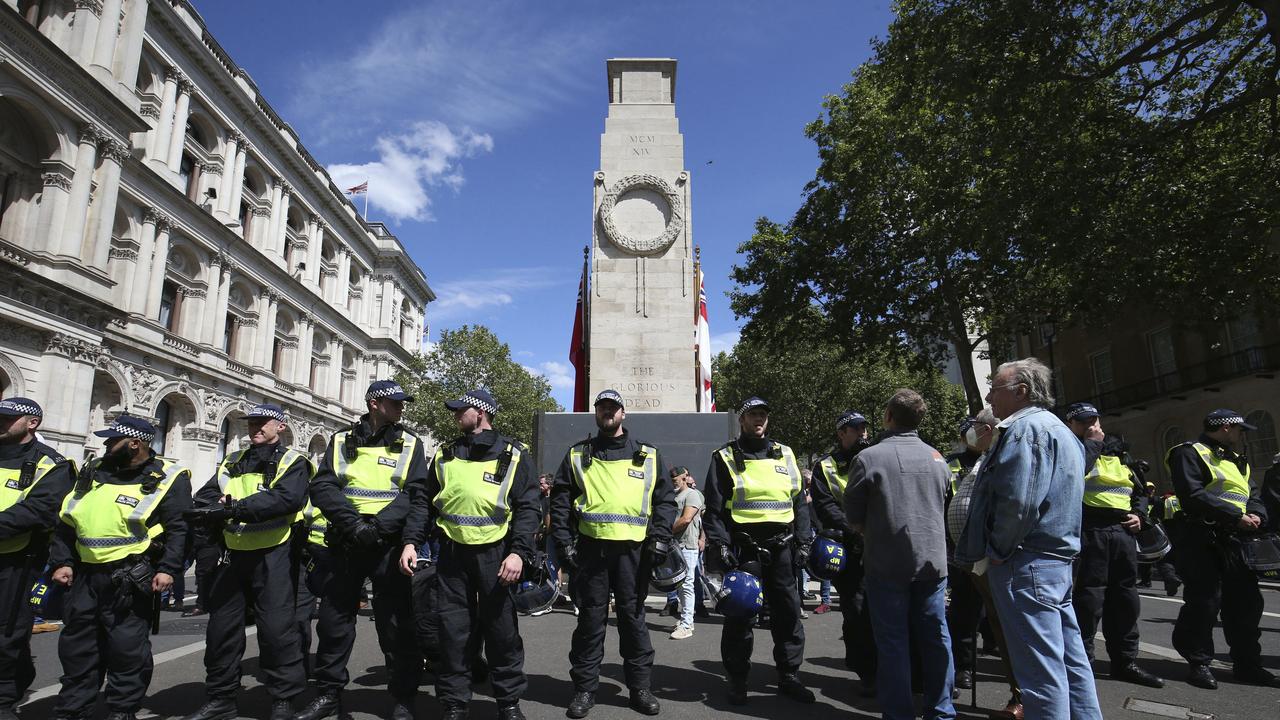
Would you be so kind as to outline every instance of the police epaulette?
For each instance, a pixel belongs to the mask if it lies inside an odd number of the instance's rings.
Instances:
[[[633,455],[632,464],[636,466],[642,466],[645,464],[648,454],[643,448],[637,450]]]
[[[100,464],[100,458],[94,458],[84,464],[80,471],[73,490],[78,497],[86,493],[92,488],[93,478],[97,471]]]
[[[277,460],[273,459],[268,461],[264,470],[262,484],[264,488],[270,488],[275,480],[279,468],[279,464]]]
[[[37,466],[37,462],[29,460],[22,464],[18,481],[18,489],[24,490],[33,485],[35,473]]]
[[[776,460],[783,458],[783,452],[781,444],[770,441],[769,452],[770,457]]]
[[[452,449],[452,445],[441,446],[440,452],[441,454],[441,463],[448,462],[454,459],[455,455]]]
[[[589,467],[593,459],[592,456],[592,436],[589,434],[585,440],[578,443],[575,445],[583,447],[581,463],[583,469]]]
[[[495,475],[500,481],[505,478],[513,458],[512,446],[509,442],[501,455],[496,470]]]
[[[161,469],[155,469],[147,473],[147,478],[141,483],[140,490],[143,495],[149,495],[155,492],[159,485],[163,480],[165,476],[165,472]]]
[[[731,444],[732,455],[735,468],[738,472],[743,472],[746,468],[745,461],[740,446],[736,441]]]

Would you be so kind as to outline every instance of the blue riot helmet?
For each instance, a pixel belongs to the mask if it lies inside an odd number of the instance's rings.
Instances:
[[[541,556],[538,562],[528,569],[521,581],[511,587],[514,605],[518,613],[525,615],[544,611],[552,607],[558,596],[558,587],[548,561]]]
[[[735,570],[725,575],[717,588],[713,581],[715,610],[726,617],[749,619],[759,613],[763,606],[763,589],[759,577],[742,570]]]
[[[671,592],[680,586],[687,579],[689,570],[682,554],[678,551],[673,551],[668,553],[664,561],[660,564],[653,566],[651,573],[651,584],[654,589],[661,592]]]
[[[845,551],[842,544],[828,537],[818,536],[813,543],[807,563],[807,569],[813,577],[823,580],[834,580],[845,566]]]

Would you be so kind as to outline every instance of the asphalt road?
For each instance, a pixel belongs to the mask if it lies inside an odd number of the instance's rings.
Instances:
[[[818,696],[818,704],[807,707],[776,696],[768,635],[758,631],[747,707],[729,707],[719,657],[719,617],[698,624],[694,638],[678,641],[667,638],[674,621],[657,613],[661,601],[650,598],[648,621],[657,656],[652,689],[663,703],[662,718],[778,718],[879,717],[875,700],[858,697],[858,684],[844,667],[839,614],[812,615],[805,622],[807,645],[802,677]],[[1219,691],[1205,691],[1185,684],[1185,665],[1171,649],[1170,634],[1181,601],[1156,591],[1143,591],[1142,666],[1169,680],[1163,691],[1107,680],[1104,644],[1098,639],[1097,687],[1106,718],[1146,720],[1157,717],[1195,717],[1188,710],[1222,719],[1254,720],[1280,718],[1280,690],[1237,684],[1231,680],[1228,663],[1218,666]],[[153,638],[155,672],[141,717],[180,718],[203,702],[203,643],[206,621],[165,612],[160,635]],[[530,719],[560,718],[573,689],[568,679],[568,646],[575,619],[571,612],[558,610],[546,616],[520,619],[530,686],[521,706]],[[343,698],[347,709],[357,719],[385,717],[391,698],[385,691],[385,674],[371,618],[362,618],[350,668],[352,681]],[[30,698],[19,711],[24,718],[51,718],[58,688],[57,631],[34,636],[32,646],[38,672]],[[642,717],[628,709],[615,632],[606,638],[606,656],[593,719]],[[986,710],[1002,708],[1008,697],[997,658],[980,657],[978,709],[971,708],[967,690],[957,703],[960,718],[986,718]],[[239,708],[243,718],[267,718],[270,700],[256,677],[256,644],[251,636],[244,666],[244,688]],[[1280,674],[1280,590],[1264,590],[1267,614],[1262,619],[1263,663]],[[492,718],[496,708],[485,687],[477,687],[471,717]],[[440,717],[440,710],[427,687],[419,698],[417,709],[420,720]],[[1230,663],[1220,631],[1216,633],[1220,661]]]

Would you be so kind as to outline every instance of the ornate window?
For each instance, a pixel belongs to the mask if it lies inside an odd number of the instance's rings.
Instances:
[[[163,281],[158,321],[168,331],[175,332],[178,325],[181,296],[178,291],[178,285],[172,280]]]

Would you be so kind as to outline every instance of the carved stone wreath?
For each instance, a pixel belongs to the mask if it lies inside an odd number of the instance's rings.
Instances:
[[[616,246],[633,254],[646,255],[655,254],[665,251],[683,231],[684,221],[680,198],[673,187],[663,179],[653,175],[644,174],[626,176],[618,181],[607,191],[599,209],[601,227],[606,237]],[[614,222],[613,211],[618,200],[628,192],[638,189],[645,189],[653,191],[663,196],[668,206],[669,218],[662,233],[655,237],[647,238],[635,238],[621,232]]]

